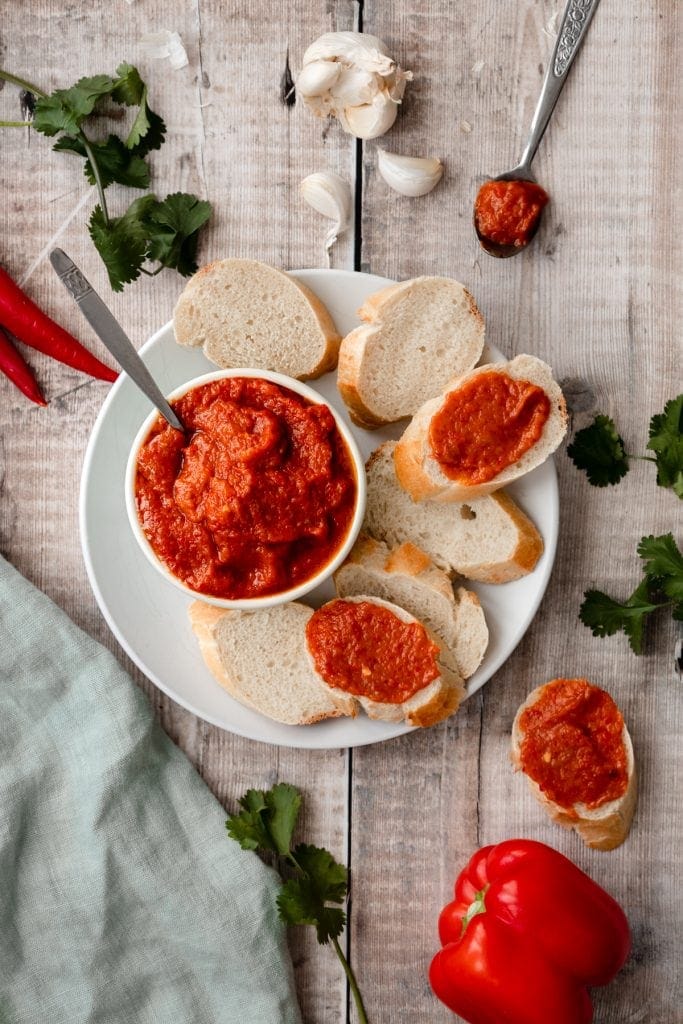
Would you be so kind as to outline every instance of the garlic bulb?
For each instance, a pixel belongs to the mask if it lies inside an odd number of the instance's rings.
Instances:
[[[372,35],[356,32],[331,32],[323,35],[306,50],[303,60],[303,66],[296,83],[297,91],[311,111],[318,117],[336,116],[344,131],[364,139],[374,138],[386,132],[392,125],[397,115],[397,105],[401,102],[407,81],[412,80],[412,73],[401,70],[387,52],[382,41]]]
[[[350,185],[337,174],[330,172],[318,172],[310,175],[301,182],[300,191],[306,202],[318,212],[334,222],[327,234],[325,241],[325,248],[328,254],[340,234],[350,226],[353,202]]]
[[[424,195],[431,191],[438,183],[443,175],[444,167],[441,161],[436,158],[421,158],[402,156],[378,148],[378,165],[379,173],[388,185],[402,195],[416,197]]]

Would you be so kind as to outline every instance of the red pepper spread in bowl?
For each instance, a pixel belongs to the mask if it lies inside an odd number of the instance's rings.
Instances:
[[[520,746],[521,766],[525,773],[536,782],[547,797],[571,813],[574,804],[581,803],[592,809],[623,796],[628,784],[627,755],[623,739],[624,721],[619,709],[608,693],[583,679],[558,679],[545,686],[540,698],[523,711],[519,723],[523,736]]]
[[[315,577],[334,557],[344,543],[352,523],[357,495],[357,482],[352,457],[328,406],[312,402],[291,390],[262,378],[228,377],[199,385],[171,403],[187,430],[185,436],[158,418],[138,451],[135,491],[136,506],[143,532],[160,561],[184,584],[202,594],[232,601],[282,593]]]
[[[539,440],[550,413],[550,401],[543,389],[529,381],[516,379],[500,372],[491,371],[476,375],[461,387],[450,392],[431,422],[429,432],[431,452],[446,476],[468,485],[485,483],[516,462]]]

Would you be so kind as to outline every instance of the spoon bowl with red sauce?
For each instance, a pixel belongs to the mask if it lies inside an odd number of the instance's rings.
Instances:
[[[532,122],[529,137],[519,164],[511,170],[484,182],[477,195],[474,206],[474,228],[482,248],[493,257],[506,258],[515,255],[528,246],[535,236],[541,223],[543,211],[550,199],[546,191],[539,186],[531,172],[531,165],[576,55],[600,0],[568,0],[551,59],[548,65]]]

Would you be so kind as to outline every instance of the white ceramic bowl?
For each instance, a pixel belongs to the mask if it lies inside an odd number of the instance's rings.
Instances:
[[[177,400],[195,388],[217,380],[236,377],[258,378],[269,381],[300,395],[314,404],[327,406],[346,445],[351,456],[356,476],[356,502],[352,522],[346,539],[333,558],[314,576],[302,583],[283,592],[259,597],[232,600],[208,595],[192,589],[175,576],[159,558],[150,544],[141,527],[136,506],[135,487],[138,454],[142,445],[160,414],[155,410],[147,417],[134,440],[128,459],[125,477],[125,500],[129,522],[140,547],[151,564],[172,584],[192,597],[220,607],[245,610],[264,608],[299,599],[329,578],[345,559],[357,538],[365,514],[366,498],[366,481],[364,463],[353,436],[339,415],[316,391],[297,380],[276,372],[245,368],[237,368],[212,372],[193,379],[175,390],[167,397],[169,401]]]

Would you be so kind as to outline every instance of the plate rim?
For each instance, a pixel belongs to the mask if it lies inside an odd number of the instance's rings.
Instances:
[[[201,711],[186,698],[177,694],[153,671],[146,665],[119,628],[110,611],[98,582],[88,543],[89,532],[86,515],[87,483],[93,462],[95,449],[105,421],[109,406],[128,376],[123,370],[103,401],[91,429],[84,455],[79,484],[78,519],[81,550],[89,583],[99,609],[108,627],[123,650],[140,671],[169,698],[202,721],[254,742],[292,749],[345,749],[387,741],[416,730],[406,723],[384,723],[395,727],[383,736],[362,735],[352,744],[331,744],[323,740],[324,734],[319,734],[320,740],[316,743],[316,730],[303,726],[293,726],[295,730],[305,728],[312,742],[300,743],[287,741],[283,738],[269,738],[257,737],[233,722],[229,726],[210,712]],[[536,595],[528,607],[520,626],[518,639],[507,652],[499,654],[490,665],[488,675],[471,688],[466,684],[465,700],[485,686],[512,655],[527,632],[545,595],[554,566],[559,535],[559,491],[555,461],[552,455],[545,461],[551,470],[549,494],[550,504],[549,510],[552,526],[549,537],[543,536],[544,552],[547,556]],[[381,288],[398,282],[378,275],[344,269],[298,268],[287,272],[296,277],[299,273],[321,278],[331,274],[354,278],[371,278],[380,283]],[[174,327],[172,318],[155,331],[139,348],[139,354],[143,355],[164,335]]]

